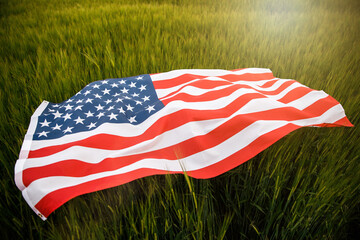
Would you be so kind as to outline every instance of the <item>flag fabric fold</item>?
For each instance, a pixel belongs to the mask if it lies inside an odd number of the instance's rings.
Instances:
[[[196,178],[210,178],[221,174],[243,163],[256,155],[290,132],[305,126],[330,127],[339,126],[352,126],[339,103],[325,92],[311,89],[294,80],[276,78],[269,69],[253,68],[232,70],[178,70],[162,73],[115,79],[108,79],[91,83],[71,98],[61,103],[56,104],[45,101],[34,112],[15,167],[15,182],[29,206],[44,220],[56,209],[69,200],[79,195],[123,184],[145,176],[161,174],[186,172],[189,176]]]

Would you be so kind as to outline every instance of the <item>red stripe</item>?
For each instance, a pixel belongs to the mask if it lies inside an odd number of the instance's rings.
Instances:
[[[248,160],[252,158],[267,148],[286,135],[295,130],[302,127],[290,123],[282,127],[274,130],[266,134],[262,135],[250,144],[244,148],[232,155],[226,158],[221,161],[207,167],[197,170],[188,172],[187,174],[192,177],[202,179],[215,177],[232,169],[240,165]]]
[[[349,127],[353,127],[354,125],[350,122],[346,116],[337,121],[333,123],[329,123],[317,124],[311,126],[324,127],[338,127],[342,126]]]
[[[140,169],[127,173],[114,176],[107,177],[100,179],[91,181],[71,187],[60,189],[53,192],[45,196],[34,207],[39,210],[41,214],[47,217],[55,210],[69,200],[77,196],[88,193],[113,187],[124,184],[143,177],[160,174],[164,174],[169,173],[166,171],[149,169],[143,168],[145,169]]]
[[[341,126],[352,127],[354,126],[348,119],[345,115],[344,117],[333,123],[326,123],[314,125],[312,126],[327,127],[337,127]],[[313,105],[310,106],[305,110],[310,111],[317,111],[315,110],[316,106],[317,108],[326,107],[321,105],[319,102],[318,105],[313,107]],[[322,102],[326,101],[331,102],[335,102],[339,104],[336,99],[329,95],[329,96],[322,101]]]
[[[281,79],[273,79],[275,80],[270,80],[261,85],[260,87],[265,88],[271,87],[273,85]],[[293,80],[287,80],[290,81],[295,81]]]
[[[74,186],[60,189],[52,192],[43,197],[35,206],[46,218],[56,209],[69,200],[77,196],[88,193],[124,184],[140,178],[152,175],[175,173],[182,173],[180,172],[171,172],[160,170],[149,169],[145,168],[118,175],[106,177],[84,183]],[[227,158],[213,165],[199,170],[187,172],[188,175],[197,178],[209,178],[217,176],[233,168],[238,166],[248,160],[292,131],[296,130],[299,126],[289,124],[285,126],[268,133],[261,136],[251,144]]]
[[[217,145],[231,137],[258,120],[279,120],[290,121],[319,116],[333,106],[335,102],[325,99],[321,99],[315,105],[320,107],[316,109],[309,107],[310,111],[305,110],[301,111],[291,107],[282,108],[236,116],[205,135],[197,136],[169,147],[145,153],[113,158],[107,158],[99,163],[93,164],[75,160],[66,160],[45,166],[26,169],[23,172],[23,182],[26,187],[33,181],[40,178],[52,176],[65,176],[82,177],[91,174],[102,172],[115,170],[144,159],[158,159],[177,160],[179,157],[179,153],[181,153],[181,159],[213,147]]]
[[[193,74],[184,74],[182,75],[174,78],[163,80],[157,81],[153,81],[153,86],[154,84],[155,89],[165,89],[178,86],[191,81],[195,79],[203,79],[210,76],[195,75]],[[232,82],[239,81],[252,81],[269,80],[275,77],[273,75],[272,73],[253,74],[254,73],[246,73],[241,75],[231,74],[219,76],[218,77]]]
[[[201,79],[207,76],[196,75],[190,74],[184,74],[177,77],[165,80],[157,81],[153,81],[153,86],[154,84],[155,89],[164,89],[174,87],[191,81],[195,79]]]
[[[207,92],[201,95],[193,95],[186,93],[179,93],[170,98],[164,99],[161,100],[165,106],[170,102],[173,101],[180,100],[186,102],[199,102],[210,101],[222,98],[223,97],[231,95],[234,92],[240,89],[253,89],[258,92],[265,95],[276,95],[282,92],[283,91],[295,82],[296,81],[289,81],[284,83],[279,87],[275,90],[269,91],[260,90],[256,90],[256,89],[247,85],[237,84],[232,85],[226,88]]]
[[[186,87],[192,86],[193,87],[204,89],[211,89],[222,86],[231,85],[233,83],[222,80],[215,81],[211,80],[199,80],[185,85],[181,87],[177,90],[170,93],[165,96],[160,98],[160,100],[164,98],[166,98],[177,93]]]
[[[269,80],[274,78],[273,74],[270,72],[268,73],[263,73],[259,74],[247,73],[239,75],[233,74],[226,75],[222,76],[219,76],[220,78],[228,80],[233,82],[240,81],[254,81]]]
[[[280,99],[278,101],[286,104],[298,99],[304,96],[310,92],[314,90],[307,87],[301,86],[290,91],[284,96]]]
[[[255,88],[251,86],[244,84],[233,84],[229,82],[223,81],[222,81],[200,80],[198,81],[187,84],[183,86],[177,90],[170,93],[165,96],[160,98],[161,101],[166,101],[165,98],[169,98],[170,96],[174,96],[177,94],[186,87],[190,86],[205,89],[211,89],[222,86],[231,85],[227,88],[231,88],[235,90],[233,91],[227,91],[226,88],[216,90],[207,92],[203,94],[196,97],[200,98],[206,94],[210,95],[211,93],[214,97],[219,95],[214,95],[214,93],[222,94],[218,98],[229,95],[236,90],[241,88],[248,89],[252,89],[256,91],[261,93],[265,93],[265,94],[273,91],[277,91],[277,89],[272,91],[266,90],[258,90]],[[288,81],[288,86],[295,82],[293,79],[292,81]],[[268,87],[270,87],[276,82],[272,81],[271,80],[271,84],[268,84]],[[215,98],[211,98],[211,100],[217,99]],[[281,84],[284,85],[285,83]],[[279,86],[278,89],[280,88]],[[206,100],[201,100],[204,101]]]
[[[354,125],[350,122],[346,116],[341,119],[333,123],[336,127],[343,126],[350,127],[354,127]]]
[[[320,115],[332,107],[339,104],[336,100],[335,102],[334,100],[331,96],[327,96],[327,97],[321,99],[312,104],[304,109],[302,110],[305,112],[311,113],[315,115]]]

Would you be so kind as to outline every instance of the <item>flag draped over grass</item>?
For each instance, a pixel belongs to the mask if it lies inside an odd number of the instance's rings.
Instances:
[[[15,181],[23,196],[32,209],[44,220],[56,209],[70,199],[83,194],[123,184],[142,177],[159,174],[186,172],[190,176],[197,178],[208,178],[217,176],[245,162],[290,132],[305,126],[331,127],[336,126],[352,126],[339,103],[324,92],[311,89],[294,80],[275,78],[269,69],[249,68],[228,71],[224,70],[179,70],[163,73],[116,79],[109,79],[91,83],[71,98],[59,104],[50,103],[45,101],[39,106],[33,115],[15,167]]]

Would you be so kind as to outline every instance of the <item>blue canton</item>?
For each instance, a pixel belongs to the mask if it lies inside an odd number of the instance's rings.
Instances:
[[[65,135],[92,130],[98,127],[104,123],[121,123],[140,124],[150,116],[164,107],[163,103],[159,100],[155,91],[150,75],[138,75],[140,76],[117,79],[108,79],[94,82],[89,84],[74,96],[64,102],[57,104],[49,103],[42,113],[38,118],[38,123],[33,138],[34,140],[53,139],[61,137]]]

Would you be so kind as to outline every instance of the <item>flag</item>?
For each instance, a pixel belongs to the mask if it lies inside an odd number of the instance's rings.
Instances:
[[[287,134],[301,127],[310,126],[326,127],[341,126],[352,126],[339,103],[325,92],[311,89],[294,80],[275,78],[269,69],[248,68],[235,70],[178,70],[162,73],[92,82],[70,99],[58,104],[43,101],[33,114],[15,168],[15,182],[29,206],[44,220],[56,209],[69,200],[79,195],[120,185],[145,176],[161,174],[186,172],[189,176],[196,178],[210,178],[221,174],[245,162]]]

